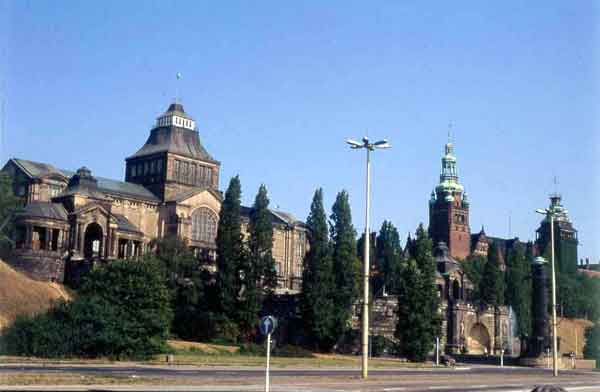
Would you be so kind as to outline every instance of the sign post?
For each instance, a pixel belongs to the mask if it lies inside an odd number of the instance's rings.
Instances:
[[[266,335],[267,339],[267,360],[266,364],[265,387],[265,392],[269,392],[270,388],[270,362],[271,340],[271,335],[277,325],[277,320],[272,316],[266,316],[261,318],[259,325],[260,330],[261,334]]]
[[[439,337],[436,337],[436,366],[438,366],[440,365],[440,361],[439,350],[440,341]]]

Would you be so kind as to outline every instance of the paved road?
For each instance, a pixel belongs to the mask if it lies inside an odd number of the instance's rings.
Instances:
[[[304,391],[302,392],[349,391],[413,392],[496,391],[503,392],[530,391],[535,385],[555,383],[562,386],[569,391],[600,392],[600,373],[580,370],[563,371],[558,379],[553,379],[549,370],[525,368],[503,368],[487,366],[474,366],[451,369],[382,369],[372,370],[368,381],[360,380],[360,371],[353,369],[273,369],[271,382],[273,392]],[[7,365],[0,365],[0,374],[80,374],[147,379],[175,385],[153,386],[77,386],[61,388],[63,390],[146,391],[161,390],[184,391],[263,391],[264,370],[259,368],[208,367],[172,366],[55,365]],[[0,386],[0,390],[56,390],[56,387],[8,387]]]

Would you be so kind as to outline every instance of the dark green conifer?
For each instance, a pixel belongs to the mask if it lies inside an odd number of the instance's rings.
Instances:
[[[304,259],[301,301],[302,319],[306,333],[314,347],[321,350],[329,350],[335,344],[336,338],[334,334],[334,315],[336,311],[334,301],[334,295],[335,291],[333,275],[333,268],[330,243],[329,244],[327,219],[323,205],[323,196],[322,189],[318,188],[315,192],[310,209],[310,213],[307,219],[309,250]]]
[[[381,291],[385,288],[386,293],[396,294],[396,289],[394,286],[395,276],[399,271],[402,251],[398,232],[394,225],[388,221],[384,221],[377,236],[376,247],[376,254],[377,268],[380,275],[378,280],[379,284],[374,285],[377,293],[378,286],[382,286]]]
[[[334,298],[335,308],[335,336],[341,336],[348,330],[353,306],[358,298],[359,290],[359,276],[360,262],[357,256],[356,233],[352,223],[348,194],[345,190],[337,194],[336,200],[332,208],[331,220],[330,227],[333,250],[333,264],[335,288]]]
[[[249,339],[255,331],[259,314],[264,300],[274,292],[277,284],[275,265],[272,255],[273,231],[270,215],[268,208],[269,202],[266,187],[261,185],[251,210],[248,227],[249,237],[245,254],[241,257],[240,270],[240,298],[237,305],[237,320],[243,338]]]
[[[243,246],[241,230],[241,187],[239,176],[235,176],[230,181],[228,188],[225,193],[225,197],[221,207],[216,240],[217,250],[217,269],[216,280],[219,304],[218,309],[222,314],[232,320],[235,316],[236,312],[236,305],[238,293],[240,289],[239,284],[239,274],[242,260],[243,250]]]
[[[485,265],[480,285],[480,291],[482,302],[491,306],[500,306],[504,304],[504,277],[503,272],[501,269],[500,250],[495,242],[492,242],[489,247],[488,252],[488,259]]]
[[[397,311],[398,319],[394,336],[398,339],[401,353],[412,361],[424,361],[432,347],[436,336],[440,336],[442,319],[439,313],[439,300],[435,282],[436,265],[432,253],[432,245],[431,240],[421,224],[417,230],[416,237],[413,244],[414,254],[401,268],[396,285],[398,293],[398,306]]]
[[[511,306],[516,315],[518,334],[523,337],[530,335],[531,325],[531,309],[532,291],[530,275],[531,274],[530,261],[526,259],[524,247],[520,244],[516,244],[508,253],[507,261],[506,282],[506,293],[505,297],[507,306]]]

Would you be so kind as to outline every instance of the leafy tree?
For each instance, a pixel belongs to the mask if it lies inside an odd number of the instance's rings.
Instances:
[[[586,329],[585,337],[586,341],[583,354],[585,358],[592,359],[596,359],[596,367],[600,369],[600,324],[597,323],[592,326]]]
[[[170,307],[169,293],[156,263],[145,261],[116,261],[93,270],[83,281],[78,297],[72,302],[60,302],[47,312],[36,316],[21,316],[4,334],[2,344],[6,351],[15,355],[28,355],[44,357],[74,357],[147,358],[165,350],[172,314]]]
[[[205,340],[211,337],[212,328],[210,326],[213,317],[214,291],[210,283],[211,279],[209,272],[202,269],[196,258],[182,240],[175,235],[154,241],[156,254],[147,256],[147,261],[155,263],[162,275],[170,294],[171,304],[174,314],[171,329],[172,333],[181,338],[192,340]]]
[[[169,328],[173,314],[171,309],[169,292],[156,265],[152,263],[128,260],[113,262],[105,266],[93,270],[84,280],[79,291],[79,296],[94,298],[104,302],[110,307],[114,308],[119,320],[115,333],[122,338],[121,347],[115,344],[116,354],[128,356],[140,356],[145,357],[160,352],[164,349],[165,340],[169,335]]]
[[[237,320],[244,337],[249,338],[255,330],[259,312],[265,299],[271,296],[277,284],[277,278],[274,260],[272,256],[273,231],[268,208],[269,202],[266,187],[261,185],[252,208],[248,228],[249,234],[247,256],[242,258],[241,269],[241,280],[243,287],[243,293],[238,305]]]
[[[482,302],[491,306],[499,306],[504,304],[504,278],[503,273],[500,267],[500,251],[496,243],[492,242],[489,247],[488,254],[488,259],[484,267],[483,275],[480,284],[480,291]]]
[[[399,342],[400,352],[412,361],[424,361],[430,351],[436,336],[440,336],[442,319],[439,310],[439,302],[435,282],[435,261],[432,255],[432,243],[422,225],[419,225],[414,243],[414,255],[401,267],[396,285],[398,292],[398,306],[397,311],[398,319],[395,331],[395,336]]]
[[[346,191],[341,191],[337,196],[332,209],[332,213],[330,217],[330,226],[331,238],[333,245],[333,260],[334,280],[336,289],[333,297],[335,306],[335,336],[341,336],[348,330],[353,306],[358,297],[359,291],[359,287],[358,283],[360,263],[356,253],[357,249],[356,242],[356,233],[352,223],[351,213],[348,194]]]
[[[524,247],[520,244],[516,244],[508,253],[507,259],[506,284],[505,283],[506,291],[505,297],[507,305],[511,306],[516,315],[518,332],[522,337],[529,336],[531,332],[532,318],[531,312],[532,290],[530,275],[531,271],[530,261],[526,258]]]
[[[396,294],[396,287],[394,286],[395,276],[399,270],[401,259],[401,253],[402,251],[398,232],[394,225],[388,221],[383,221],[376,243],[376,257],[378,269],[381,275],[380,284],[385,287],[387,293]]]
[[[470,300],[476,303],[482,302],[481,291],[481,282],[484,272],[485,266],[487,262],[486,258],[482,256],[475,256],[473,255],[468,257],[462,264],[464,270],[468,278],[473,284],[473,289]]]
[[[239,284],[239,279],[240,267],[243,255],[243,244],[241,228],[241,187],[239,176],[236,176],[231,179],[221,207],[216,241],[217,249],[217,267],[216,282],[218,297],[218,308],[220,313],[231,320],[235,319],[237,297],[240,289]]]
[[[336,337],[333,330],[335,309],[334,298],[335,292],[331,251],[328,235],[327,219],[323,205],[323,196],[322,189],[318,188],[315,192],[312,202],[309,215],[307,219],[309,248],[304,260],[301,302],[302,319],[305,329],[313,344],[317,349],[328,350],[336,343]]]

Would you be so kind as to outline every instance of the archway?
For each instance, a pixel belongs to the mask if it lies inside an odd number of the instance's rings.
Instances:
[[[487,329],[484,325],[480,323],[476,323],[471,329],[467,341],[467,346],[469,354],[481,355],[483,354],[490,353],[491,343],[490,336]]]
[[[89,224],[86,228],[84,238],[84,257],[87,259],[100,256],[102,252],[103,232],[102,228],[99,224],[94,222]]]

